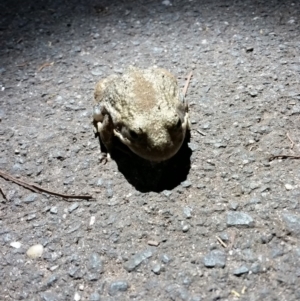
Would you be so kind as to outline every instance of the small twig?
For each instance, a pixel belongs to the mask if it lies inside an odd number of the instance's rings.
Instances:
[[[198,129],[196,131],[203,136],[206,136],[206,134]]]
[[[20,67],[24,67],[29,64],[27,63],[29,62],[26,62],[18,64],[15,66]]]
[[[7,202],[8,200],[2,188],[0,186],[0,192],[3,197]]]
[[[231,292],[234,296],[239,298],[241,296],[237,291],[233,290],[231,290]]]
[[[294,149],[293,148],[295,144],[294,142],[289,135],[289,133],[286,134],[286,135],[289,140],[290,140],[291,144],[290,149]]]
[[[288,155],[273,155],[275,156],[271,156],[269,159],[269,161],[271,161],[275,159],[282,158],[280,159],[285,159],[289,158],[294,159],[300,159],[300,156]]]
[[[220,237],[216,236],[216,238],[221,245],[225,248],[227,248],[227,245]]]
[[[38,72],[42,71],[45,67],[51,66],[55,63],[53,62],[49,62],[51,63],[45,63],[38,68]]]
[[[183,92],[183,97],[184,97],[186,96],[190,81],[193,74],[191,73],[193,72],[190,72],[187,78],[184,88],[183,87],[183,91],[182,94]]]
[[[32,191],[39,193],[43,192],[48,194],[64,198],[69,199],[92,199],[93,197],[89,195],[84,196],[82,195],[70,195],[58,193],[52,191],[41,187],[37,185],[32,183],[28,183],[24,181],[17,179],[6,173],[2,171],[0,171],[0,176],[5,179],[9,181],[11,181]]]

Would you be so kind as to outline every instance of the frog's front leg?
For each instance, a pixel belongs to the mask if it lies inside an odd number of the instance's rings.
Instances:
[[[114,126],[111,117],[105,109],[101,104],[98,104],[94,106],[93,113],[93,119],[94,129],[95,133],[99,133],[100,137],[101,140],[105,147],[107,151],[107,154],[104,159],[102,156],[101,161],[106,158],[110,160],[110,153],[112,152],[113,146]]]

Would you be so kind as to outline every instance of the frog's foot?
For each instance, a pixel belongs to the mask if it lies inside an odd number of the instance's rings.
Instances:
[[[101,164],[102,162],[105,166],[106,163],[111,161],[111,157],[110,153],[106,153],[102,152],[99,159]]]

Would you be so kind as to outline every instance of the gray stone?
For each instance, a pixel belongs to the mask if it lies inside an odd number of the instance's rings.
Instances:
[[[239,206],[238,202],[233,201],[229,203],[230,209],[233,210],[237,210],[237,209]]]
[[[51,206],[50,213],[55,214],[59,213],[58,212],[58,208],[55,206],[53,206],[52,208]]]
[[[185,188],[187,188],[191,186],[192,185],[191,181],[187,180],[184,181],[180,184]]]
[[[100,257],[97,253],[92,253],[89,258],[88,265],[87,263],[87,267],[91,272],[102,273],[103,271],[103,263]]]
[[[193,151],[191,152],[193,152],[199,149],[199,148],[198,144],[194,143],[188,143],[189,148]]]
[[[188,224],[183,224],[182,229],[183,232],[185,233],[189,231],[190,227],[190,225]]]
[[[96,293],[92,293],[89,298],[89,301],[100,301],[101,299],[100,295],[99,294],[95,292]]]
[[[253,274],[257,274],[261,272],[262,272],[262,268],[260,264],[258,263],[253,263],[251,266],[251,271]]]
[[[163,254],[161,257],[162,262],[166,264],[170,262],[171,260],[171,259],[167,254]]]
[[[191,215],[192,209],[188,207],[184,207],[183,212],[186,218],[189,219],[191,218]]]
[[[283,213],[282,216],[282,218],[285,224],[288,231],[294,235],[298,237],[300,237],[300,216],[295,214],[285,213]]]
[[[239,226],[250,227],[254,227],[254,221],[252,217],[246,213],[242,212],[231,211],[227,213],[227,225],[230,226]]]
[[[140,253],[135,254],[135,255],[124,264],[124,268],[129,272],[133,271],[135,268],[139,266],[142,262],[148,258],[149,258],[153,255],[152,251],[148,249]]]
[[[44,301],[60,301],[60,298],[55,294],[51,292],[43,292],[41,295],[41,299]]]
[[[238,268],[233,271],[233,274],[237,276],[240,276],[241,275],[249,272],[249,270],[246,266],[242,266]]]
[[[39,196],[40,195],[36,193],[32,193],[28,195],[23,199],[23,202],[28,203],[29,203],[33,202],[37,200]]]
[[[172,193],[173,192],[169,190],[165,190],[162,192],[166,197],[170,197],[170,196]]]
[[[57,283],[58,277],[57,275],[51,275],[46,282],[46,285],[49,287],[51,287],[56,281]]]
[[[159,275],[161,271],[161,265],[157,263],[155,263],[152,267],[152,269],[151,269],[155,274]]]
[[[70,207],[69,205],[68,212],[71,213],[79,207],[79,203],[75,202],[77,203],[73,203]]]
[[[113,296],[117,294],[118,292],[122,292],[127,291],[127,290],[129,286],[127,281],[118,280],[111,283],[109,287],[109,295]]]
[[[98,66],[99,67],[95,67],[91,70],[91,74],[95,76],[102,76],[103,74],[102,68]]]
[[[203,260],[204,265],[211,268],[214,267],[225,267],[226,263],[226,255],[223,251],[217,250],[213,250],[205,256]]]

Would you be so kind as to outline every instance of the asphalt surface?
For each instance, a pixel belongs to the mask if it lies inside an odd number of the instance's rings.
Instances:
[[[93,200],[67,199],[31,190],[0,177],[0,300],[60,301],[71,300],[109,301],[116,300],[189,300],[300,300],[300,137],[300,1],[73,1],[4,1],[0,2],[0,171],[13,177],[62,194],[93,195]],[[132,155],[117,153],[111,162],[100,162],[101,153],[99,141],[93,134],[92,120],[93,90],[97,81],[111,74],[124,72],[130,64],[143,68],[155,65],[171,70],[183,88],[188,72],[194,71],[187,97],[191,116],[191,132],[180,152],[168,162],[155,166]],[[35,244],[37,249],[28,251]]]

